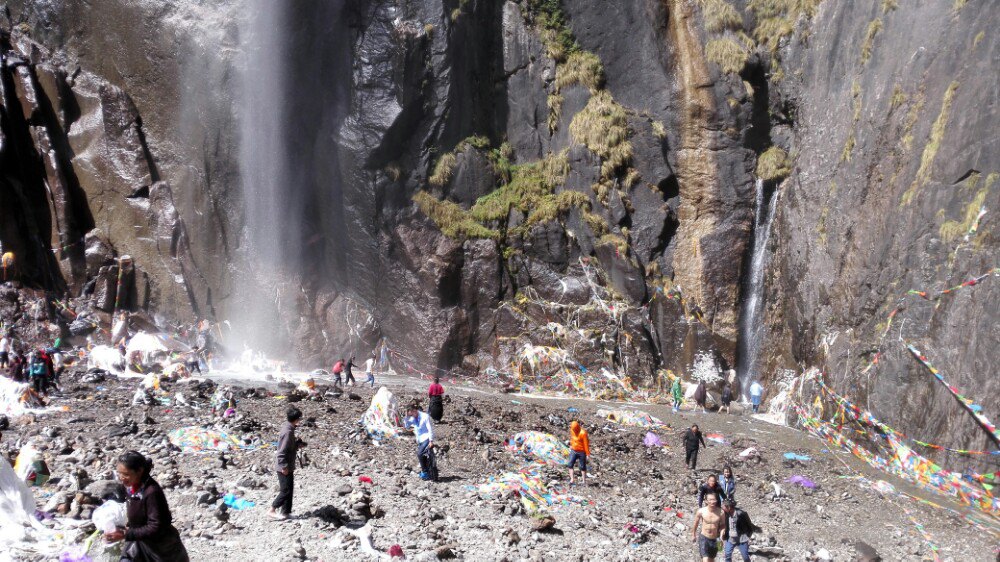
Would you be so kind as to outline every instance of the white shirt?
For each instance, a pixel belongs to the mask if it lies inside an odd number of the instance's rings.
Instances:
[[[11,347],[9,338],[3,337],[0,341],[0,352],[4,352],[9,353]]]
[[[375,361],[373,358],[370,358],[366,360],[365,365],[365,372],[368,373],[372,372]]]
[[[417,444],[422,443],[429,440],[433,441],[433,428],[430,416],[424,412],[419,412],[415,420],[412,416],[406,420],[406,427],[415,427],[415,433]]]
[[[753,396],[759,396],[763,393],[763,388],[758,382],[754,382],[750,388],[750,394]]]

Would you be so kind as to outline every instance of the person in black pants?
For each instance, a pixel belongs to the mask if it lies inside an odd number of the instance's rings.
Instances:
[[[697,460],[699,449],[706,446],[703,436],[699,429],[697,424],[696,424],[686,431],[683,438],[683,442],[686,454],[685,459],[686,466],[692,470],[696,470]]]
[[[357,385],[353,373],[353,371],[355,356],[352,355],[348,360],[344,366],[344,372],[345,378],[344,382],[345,386],[350,383],[352,387]]]
[[[160,486],[150,475],[153,465],[152,460],[135,451],[131,451],[119,457],[116,472],[128,495],[126,504],[127,526],[104,534],[108,542],[124,541],[121,562],[139,561],[189,562],[189,558],[178,532],[172,524],[172,516],[164,492]]]
[[[302,412],[293,406],[288,409],[286,413],[287,422],[283,425],[280,435],[276,455],[276,468],[279,486],[279,494],[273,502],[269,514],[274,520],[286,520],[291,513],[294,487],[294,474],[297,450],[305,444],[295,437],[295,429],[300,423],[302,416]]]

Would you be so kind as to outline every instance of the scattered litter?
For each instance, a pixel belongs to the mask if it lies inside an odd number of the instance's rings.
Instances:
[[[755,447],[749,447],[738,454],[739,457],[745,459],[759,455]]]
[[[125,504],[115,501],[107,501],[95,509],[92,515],[92,521],[99,531],[106,533],[114,531],[119,527],[125,527],[127,522],[126,509]]]
[[[50,471],[41,454],[33,445],[28,444],[22,447],[15,461],[14,470],[21,481],[31,486],[42,486],[47,482],[50,476]]]
[[[785,480],[786,482],[799,485],[805,488],[812,489],[817,487],[816,483],[806,477],[799,475],[793,475]]]
[[[811,458],[807,455],[800,455],[793,452],[787,452],[783,455],[785,459],[794,461],[807,462],[811,461]]]
[[[644,445],[649,448],[656,447],[662,447],[664,446],[662,442],[658,436],[651,432],[647,432],[643,440]]]
[[[249,450],[260,448],[264,444],[247,444],[223,431],[216,431],[193,426],[176,429],[170,432],[167,437],[170,443],[185,452],[225,451],[234,449]]]
[[[707,433],[703,436],[708,440],[721,444],[727,444],[727,442],[722,434],[718,433]]]
[[[369,477],[364,475],[360,476],[359,477],[359,483],[368,484],[370,485],[373,484],[373,480]]]
[[[470,488],[477,491],[482,498],[496,498],[508,493],[516,494],[528,514],[537,514],[545,507],[557,504],[564,505],[576,504],[585,505],[592,505],[591,501],[568,494],[564,489],[546,485],[542,480],[539,474],[539,469],[542,465],[533,464],[519,471],[513,472],[507,472],[495,477],[490,477],[486,483]]]
[[[4,414],[13,416],[20,415],[27,413],[33,409],[43,408],[45,404],[42,398],[32,389],[30,384],[24,383],[17,383],[10,379],[0,376],[0,414]]]
[[[625,409],[613,410],[599,409],[597,415],[610,421],[622,425],[636,427],[654,427],[666,425],[662,421],[641,410],[623,410]]]
[[[224,504],[233,509],[238,510],[243,510],[255,507],[255,503],[244,498],[240,498],[232,493],[228,493],[223,498]]]

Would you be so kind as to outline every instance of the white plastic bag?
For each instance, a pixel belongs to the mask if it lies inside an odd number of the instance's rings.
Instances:
[[[92,520],[96,527],[103,532],[108,533],[126,525],[127,521],[126,508],[125,504],[111,500],[106,502],[94,510],[92,516]]]

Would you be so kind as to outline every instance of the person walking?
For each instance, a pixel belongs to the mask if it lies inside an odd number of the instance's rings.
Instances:
[[[335,363],[332,368],[332,373],[335,377],[336,386],[340,387],[343,383],[342,378],[342,374],[344,367],[344,362],[343,358],[339,358]]]
[[[105,539],[110,542],[124,541],[121,562],[144,561],[171,562],[189,562],[189,557],[177,530],[172,524],[172,515],[165,495],[161,487],[151,476],[154,461],[135,451],[130,451],[119,457],[116,469],[119,480],[127,490],[126,510],[127,522],[125,527],[104,534]]]
[[[366,382],[370,383],[371,388],[374,388],[375,380],[374,374],[375,356],[374,350],[371,355],[365,362],[364,366],[366,377]]]
[[[731,412],[731,403],[733,399],[733,394],[731,386],[728,384],[726,384],[723,389],[721,396],[721,405],[719,410],[720,414],[724,408],[727,414]]]
[[[693,396],[696,404],[695,412],[699,406],[703,413],[707,413],[706,402],[707,404],[707,387],[705,381],[700,381]]]
[[[680,407],[683,401],[683,389],[679,375],[673,379],[671,387],[671,393],[673,400],[673,412],[675,413],[679,412]]]
[[[722,475],[718,479],[719,484],[722,489],[722,497],[726,500],[735,500],[736,479],[730,466],[724,467]]]
[[[344,365],[343,369],[344,373],[344,384],[350,383],[352,387],[357,385],[353,373],[354,362],[355,356],[352,355]]]
[[[749,548],[750,538],[756,529],[747,513],[743,510],[737,507],[737,502],[733,499],[726,499],[723,504],[723,511],[725,515],[725,524],[723,528],[724,554],[724,562],[732,562],[734,551],[739,551],[744,562],[750,562]]]
[[[707,504],[697,511],[692,531],[693,542],[697,543],[702,562],[713,562],[718,554],[718,541],[725,523],[725,514],[720,507],[716,495],[708,495]]]
[[[697,494],[698,508],[703,507],[705,498],[710,495],[714,495],[717,500],[717,504],[721,505],[724,496],[725,498],[723,489],[718,483],[716,475],[713,474],[708,476],[705,483],[700,485]]]
[[[0,368],[6,368],[10,366],[10,355],[12,350],[11,339],[6,333],[0,339]]]
[[[407,413],[408,417],[405,422],[405,427],[414,428],[417,444],[417,455],[421,470],[419,477],[423,480],[438,481],[438,472],[433,447],[434,434],[431,418],[427,413],[420,411],[418,403],[412,403],[408,408]]]
[[[269,511],[269,516],[276,520],[287,520],[291,514],[294,492],[294,474],[298,449],[305,445],[295,436],[295,429],[301,423],[302,412],[292,405],[286,412],[286,422],[282,427],[276,453],[276,468],[279,487],[279,493],[273,502]]]
[[[690,427],[685,433],[683,437],[683,442],[685,449],[685,460],[686,466],[692,470],[696,470],[697,460],[699,449],[706,447],[704,438],[697,424]]]
[[[751,385],[750,390],[750,396],[753,414],[759,413],[759,409],[762,401],[763,387],[756,379]]]
[[[582,478],[582,485],[587,486],[587,461],[590,455],[589,435],[582,427],[579,421],[573,420],[570,426],[570,446],[569,469],[570,485],[575,485],[574,474],[574,466],[579,462]]]
[[[435,376],[434,381],[428,388],[429,403],[428,412],[432,419],[436,422],[440,422],[443,417],[443,397],[445,393],[444,387],[440,383],[440,376]]]
[[[43,360],[33,352],[29,358],[29,362],[28,375],[35,392],[39,395],[45,394],[47,369]]]

